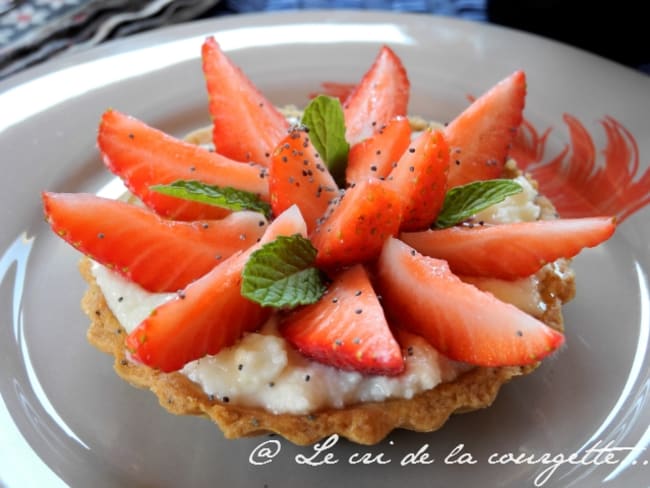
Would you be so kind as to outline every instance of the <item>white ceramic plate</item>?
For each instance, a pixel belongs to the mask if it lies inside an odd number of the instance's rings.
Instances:
[[[641,74],[565,46],[509,30],[429,16],[329,11],[233,17],[172,28],[118,42],[31,70],[0,84],[0,219],[0,484],[11,486],[255,486],[259,487],[402,486],[595,486],[610,480],[610,486],[642,486],[649,479],[650,361],[647,353],[650,312],[648,294],[650,214],[642,208],[624,222],[610,242],[577,258],[578,296],[566,309],[568,347],[530,376],[506,386],[491,409],[455,417],[437,434],[394,432],[381,444],[368,449],[340,441],[329,449],[337,465],[315,467],[298,464],[297,454],[310,456],[314,449],[296,447],[276,437],[228,441],[203,418],[176,418],[164,412],[150,393],[130,387],[113,375],[111,358],[96,351],[84,341],[87,321],[78,308],[84,285],[76,270],[77,254],[50,233],[42,218],[39,191],[96,191],[112,179],[100,164],[94,141],[99,116],[108,106],[123,110],[178,136],[209,121],[199,56],[202,39],[211,33],[274,102],[303,104],[322,81],[356,82],[383,43],[390,44],[403,59],[412,80],[412,112],[445,121],[465,107],[467,93],[476,95],[519,67],[528,73],[527,117],[540,129],[553,126],[544,157],[555,155],[570,140],[561,115],[574,114],[592,134],[599,162],[607,142],[599,120],[612,115],[635,136],[642,174],[650,162],[650,80]],[[542,475],[548,465],[533,462],[546,452],[557,461],[576,453],[572,463],[557,465],[546,481]],[[357,465],[350,463],[351,454],[378,453],[389,464]],[[426,453],[434,463],[401,466],[400,459],[415,452]],[[519,463],[493,464],[495,454],[533,455]],[[256,448],[264,441],[277,455],[261,466]],[[447,455],[462,443],[465,463]]]

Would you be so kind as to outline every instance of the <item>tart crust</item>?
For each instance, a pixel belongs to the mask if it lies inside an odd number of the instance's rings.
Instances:
[[[201,387],[179,372],[165,373],[130,360],[125,345],[126,332],[112,313],[91,271],[91,261],[84,257],[80,262],[80,271],[89,286],[81,302],[82,309],[92,321],[86,335],[91,344],[114,357],[114,369],[120,377],[137,387],[150,389],[157,396],[162,407],[174,415],[205,415],[218,425],[226,437],[231,439],[273,432],[298,445],[308,445],[334,433],[360,444],[375,444],[396,428],[429,433],[442,427],[451,415],[489,407],[494,401],[501,386],[515,377],[531,373],[540,363],[522,367],[474,368],[460,375],[453,381],[440,384],[409,399],[391,399],[380,402],[361,403],[337,409],[325,409],[308,415],[274,414],[263,409],[223,403],[205,393]],[[540,320],[558,330],[563,331],[562,305],[574,297],[575,291],[574,275],[569,260],[561,259],[542,268],[538,273],[539,282],[538,291],[546,307]],[[211,128],[207,127],[189,134],[185,139],[196,144],[206,144],[211,138]],[[541,196],[535,201],[542,209],[541,219],[558,218],[549,200]],[[512,161],[504,169],[504,177],[513,178],[521,174]],[[429,125],[424,119],[412,118],[411,123],[415,130],[420,130]],[[284,108],[285,115],[293,115],[292,108]]]

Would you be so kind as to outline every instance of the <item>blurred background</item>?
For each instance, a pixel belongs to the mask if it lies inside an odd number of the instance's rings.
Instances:
[[[0,79],[56,56],[85,49],[108,40],[183,22],[220,16],[256,12],[298,9],[376,9],[450,16],[481,22],[498,24],[538,34],[572,44],[646,73],[650,75],[650,43],[642,39],[647,18],[641,12],[644,2],[621,0],[608,3],[606,8],[599,2],[574,0],[260,0],[0,0]]]

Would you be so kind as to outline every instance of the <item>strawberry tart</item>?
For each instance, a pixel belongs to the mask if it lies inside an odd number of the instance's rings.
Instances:
[[[606,241],[616,229],[613,218],[560,219],[546,200],[508,157],[508,149],[522,120],[526,87],[525,74],[519,70],[498,83],[444,127],[408,118],[409,80],[399,57],[385,46],[357,86],[343,97],[316,96],[302,111],[289,114],[274,107],[211,38],[203,44],[202,56],[213,125],[181,141],[113,109],[102,115],[97,141],[105,166],[125,182],[128,198],[113,201],[88,194],[42,193],[46,218],[53,231],[85,255],[79,267],[89,286],[81,306],[91,320],[89,342],[114,356],[116,373],[134,385],[152,390],[171,413],[205,415],[218,424],[228,439],[274,431],[295,443],[308,444],[334,433],[359,443],[377,443],[395,428],[429,432],[442,426],[451,414],[490,406],[503,383],[531,371],[564,343],[561,305],[573,297],[575,286],[569,260],[583,249]]]

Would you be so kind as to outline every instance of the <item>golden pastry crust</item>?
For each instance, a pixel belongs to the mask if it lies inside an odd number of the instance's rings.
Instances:
[[[360,444],[375,444],[393,430],[399,428],[424,432],[434,431],[441,427],[452,414],[466,412],[491,406],[501,386],[513,378],[532,372],[539,364],[522,367],[474,368],[450,382],[443,383],[410,399],[391,399],[380,402],[369,402],[336,409],[326,409],[308,415],[274,414],[259,408],[223,403],[207,394],[196,384],[179,372],[163,373],[147,366],[130,361],[124,344],[126,333],[109,308],[91,272],[91,262],[84,257],[80,263],[80,270],[89,287],[82,300],[82,308],[92,321],[86,337],[92,345],[114,357],[114,368],[120,377],[135,386],[149,389],[156,394],[161,405],[171,413],[181,415],[204,415],[214,421],[229,439],[274,432],[299,445],[310,444],[334,433]],[[538,274],[540,296],[546,306],[540,319],[553,328],[563,330],[561,306],[573,297],[575,291],[574,276],[569,266],[569,260],[560,260],[553,264],[546,265]],[[192,133],[185,139],[196,144],[206,143],[210,138],[210,128],[204,128]],[[556,218],[555,210],[547,199],[540,197],[537,202],[542,207],[542,218]],[[511,178],[521,174],[515,165],[508,164],[503,175]],[[414,128],[422,128],[427,123],[420,119],[413,119]]]

